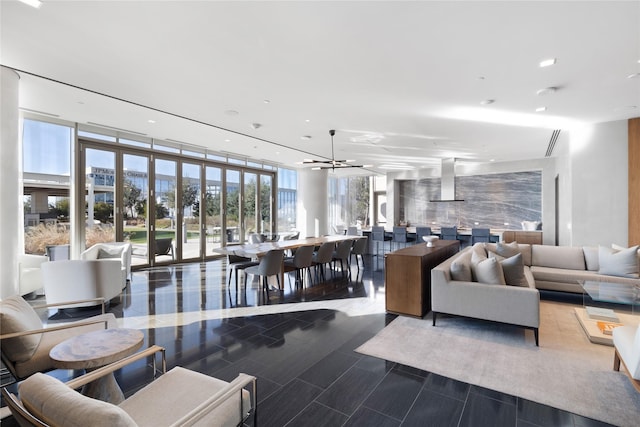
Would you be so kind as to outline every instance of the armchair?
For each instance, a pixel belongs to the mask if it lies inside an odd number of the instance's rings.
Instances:
[[[99,243],[95,244],[80,254],[80,259],[85,260],[110,259],[115,258],[121,260],[123,279],[123,289],[126,285],[126,282],[131,280],[131,268],[132,246],[129,242],[107,242],[105,243]]]
[[[101,297],[107,302],[121,294],[123,277],[120,259],[99,259],[97,260],[70,260],[42,263],[43,282],[47,304],[60,304],[66,301],[79,299],[88,300],[94,300]],[[91,306],[96,304],[88,303],[72,305],[65,305],[60,308]]]
[[[35,310],[39,308],[47,308],[57,306],[52,304],[33,307],[21,297],[16,295],[0,301],[0,354],[3,362],[17,381],[29,376],[36,372],[42,372],[54,369],[53,363],[49,357],[49,351],[57,344],[76,335],[103,328],[117,327],[116,318],[112,313],[104,314],[104,299],[91,300],[94,304],[102,302],[102,315],[94,316],[87,319],[61,325],[43,327],[40,317]],[[72,301],[72,303],[84,301]]]
[[[48,257],[42,255],[22,254],[18,256],[19,266],[19,295],[25,295],[37,291],[43,288],[41,268],[42,263],[48,262]]]
[[[164,425],[179,426],[196,425],[219,426],[241,426],[253,407],[253,426],[257,425],[257,413],[256,378],[242,373],[231,383],[180,367],[175,367],[138,391],[119,405],[96,400],[78,393],[74,389],[136,361],[165,350],[157,345],[146,350],[64,383],[53,377],[40,373],[33,375],[18,386],[19,398],[3,387],[2,394],[15,418],[23,425],[62,425],[123,426],[153,426]],[[244,388],[252,384],[252,396]]]
[[[614,327],[612,334],[615,349],[614,358],[614,370],[619,372],[621,361],[631,382],[635,389],[640,393],[640,326],[627,326]]]

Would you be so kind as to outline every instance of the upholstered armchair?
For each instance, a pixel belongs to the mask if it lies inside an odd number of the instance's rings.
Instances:
[[[620,326],[613,329],[612,333],[615,350],[614,357],[614,370],[619,372],[621,361],[628,376],[636,390],[640,393],[640,326],[628,326]]]
[[[22,425],[44,425],[111,426],[189,426],[193,425],[212,426],[242,426],[253,408],[253,425],[257,426],[257,397],[256,378],[242,373],[231,383],[180,367],[176,367],[165,373],[117,405],[90,398],[73,390],[131,363],[148,357],[159,351],[165,352],[162,347],[153,346],[144,351],[64,383],[53,377],[38,373],[24,381],[18,386],[19,398],[3,387],[2,394],[16,420]],[[244,388],[252,385],[252,394]]]
[[[104,304],[102,315],[94,316],[84,320],[58,325],[43,327],[42,323],[36,309],[55,307],[55,305],[32,306],[21,297],[16,295],[0,301],[0,349],[2,360],[16,380],[21,380],[37,372],[44,372],[55,368],[49,356],[49,351],[60,342],[79,334],[101,329],[116,327],[116,317],[112,313],[104,314]],[[102,299],[90,301],[93,305],[103,303]]]
[[[42,255],[22,254],[18,256],[19,268],[19,294],[23,296],[33,292],[35,292],[43,288],[41,268],[42,263],[48,262],[48,257]]]
[[[132,247],[130,243],[126,242],[106,242],[95,244],[81,253],[80,258],[84,260],[119,259],[122,265],[123,277],[123,289],[126,285],[126,281],[131,280],[131,267]]]
[[[47,304],[60,304],[66,301],[82,299],[87,300],[102,298],[107,302],[121,294],[123,277],[120,259],[99,259],[95,260],[71,260],[42,263],[43,282]],[[96,305],[89,303],[66,305],[60,308],[78,307]]]

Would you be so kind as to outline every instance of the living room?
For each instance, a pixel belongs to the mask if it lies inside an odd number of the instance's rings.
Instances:
[[[23,187],[21,131],[25,119],[47,120],[76,130],[97,129],[131,141],[159,140],[194,152],[203,147],[218,155],[272,167],[261,171],[276,178],[279,165],[298,169],[299,208],[296,228],[306,237],[332,233],[328,210],[340,210],[324,196],[328,177],[351,175],[385,177],[386,186],[371,197],[385,195],[386,222],[388,226],[408,220],[400,196],[401,183],[440,177],[442,158],[456,158],[455,178],[539,171],[541,175],[540,223],[545,245],[628,247],[640,243],[638,174],[640,170],[638,114],[637,2],[496,5],[490,2],[457,2],[452,6],[431,2],[395,5],[391,2],[319,4],[294,2],[234,5],[222,2],[200,2],[188,13],[172,2],[120,4],[121,10],[104,2],[43,2],[39,10],[15,1],[2,2],[2,202],[0,232],[7,255],[0,258],[3,298],[16,292],[18,256],[23,250]],[[202,231],[203,250],[189,263],[184,248],[193,231],[175,232],[176,252],[147,258],[134,273],[121,305],[113,305],[122,327],[139,327],[159,336],[154,342],[173,347],[176,362],[212,373],[239,360],[257,372],[262,357],[280,359],[275,371],[285,371],[287,364],[304,363],[292,354],[305,354],[309,364],[292,370],[295,386],[329,387],[311,374],[299,376],[320,360],[288,344],[270,354],[246,344],[241,351],[259,350],[250,357],[207,355],[208,345],[219,346],[223,334],[209,335],[213,326],[228,332],[245,327],[268,331],[272,322],[303,325],[339,323],[334,335],[349,342],[350,352],[387,325],[381,257],[369,257],[357,286],[349,285],[328,302],[309,304],[296,299],[291,308],[276,304],[265,307],[250,293],[245,307],[227,307],[226,260],[213,260],[211,243],[222,246],[238,236],[212,228],[215,241]],[[79,258],[86,242],[77,229],[85,224],[84,181],[75,188],[71,259]],[[466,62],[451,57],[475,37],[477,51],[485,40],[505,40],[480,60],[470,54]],[[356,159],[350,164],[364,167],[311,171],[310,164],[295,165],[310,157],[332,162],[341,159]],[[329,401],[347,390],[338,393],[298,409],[310,413],[328,408],[350,417],[356,412]],[[365,357],[352,381],[379,378],[371,371],[388,368]],[[446,33],[450,55],[438,50],[425,65],[417,56]],[[321,338],[304,334],[309,330],[292,328],[285,341],[330,346]],[[263,377],[265,396],[293,378]],[[536,22],[548,22],[553,31],[534,44]],[[474,105],[465,117],[445,109],[453,104]],[[354,361],[341,349],[326,363]],[[336,153],[330,152],[328,129],[336,129]],[[221,227],[249,236],[240,224],[222,223]],[[557,55],[557,64],[539,69],[538,61]],[[150,16],[156,16],[158,33],[142,24]],[[190,347],[185,343],[202,332],[209,338]],[[272,233],[279,228],[275,206],[269,219]],[[251,339],[278,342],[274,331]],[[394,365],[388,369],[401,377],[408,368]],[[566,33],[580,34],[583,39],[569,44]],[[550,135],[561,128],[555,147],[550,147]],[[375,409],[380,403],[374,397],[362,410]],[[189,33],[188,26],[218,33]],[[292,34],[300,34],[300,45],[291,46]],[[523,55],[535,71],[521,68]],[[79,156],[81,145],[72,145],[71,156]],[[149,327],[155,322],[167,322],[167,329]],[[424,107],[429,98],[447,101]],[[509,109],[522,115],[497,117]],[[421,80],[431,80],[428,91],[421,89]],[[114,146],[91,141],[90,148]],[[524,74],[517,87],[506,84]],[[157,75],[167,80],[160,86],[153,80]],[[311,93],[301,89],[307,85],[320,89]],[[370,17],[370,26],[354,26]],[[202,85],[209,80],[219,81],[215,87]],[[445,82],[439,71],[453,75]],[[533,112],[546,103],[547,112]],[[117,160],[113,170],[126,169]],[[544,421],[520,418],[542,426]],[[538,95],[536,89],[556,88]],[[552,51],[555,44],[565,55]],[[188,297],[178,289],[188,287]],[[277,411],[275,402],[266,411]],[[240,83],[231,84],[233,74]]]

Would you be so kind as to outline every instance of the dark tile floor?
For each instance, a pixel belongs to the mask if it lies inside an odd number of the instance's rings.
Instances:
[[[220,318],[186,322],[180,320],[180,314],[282,303],[363,297],[370,299],[384,299],[383,273],[375,258],[367,258],[365,270],[352,268],[353,282],[339,277],[325,284],[302,288],[285,282],[285,293],[272,292],[266,299],[254,281],[246,293],[227,292],[224,260],[150,269],[136,272],[121,302],[109,308],[116,316],[128,319],[158,319],[154,328],[145,328],[146,345],[157,344],[167,348],[168,368],[178,365],[230,381],[241,371],[258,376],[258,424],[262,426],[421,426],[601,426],[605,424],[523,399],[464,383],[406,366],[356,353],[354,349],[372,337],[395,317],[384,312],[355,316],[333,309],[305,309],[305,303],[296,311],[237,316],[232,313]],[[127,396],[150,380],[152,370],[142,362],[126,368],[115,376]],[[63,379],[73,375],[73,371],[54,371],[53,375]],[[16,425],[10,417],[1,421],[4,426]],[[166,315],[173,315],[174,322],[167,322]]]

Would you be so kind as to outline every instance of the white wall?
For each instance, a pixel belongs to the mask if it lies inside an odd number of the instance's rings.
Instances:
[[[571,200],[570,212],[571,238],[566,244],[574,246],[593,245],[609,245],[613,243],[626,246],[628,241],[628,120],[623,120],[598,124],[572,132],[570,136]]]

